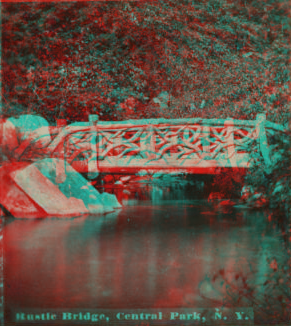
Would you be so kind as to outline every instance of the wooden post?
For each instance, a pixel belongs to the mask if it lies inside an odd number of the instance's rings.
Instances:
[[[99,116],[95,114],[91,114],[93,115],[89,115],[89,121],[91,125],[97,125],[97,124],[99,120]]]
[[[208,126],[203,126],[202,137],[201,141],[203,149],[203,155],[207,161],[207,159],[210,159],[210,143],[208,139],[210,135],[210,127]]]
[[[88,177],[89,179],[93,179],[97,177],[99,174],[98,168],[97,165],[97,158],[98,160],[97,153],[97,133],[95,130],[94,132],[92,131],[96,129],[94,128],[92,128],[91,148],[92,153],[89,159],[88,164]],[[89,115],[89,121],[91,126],[93,127],[97,126],[99,118],[99,116],[97,115]]]
[[[230,160],[231,167],[237,167],[236,153],[235,149],[234,138],[234,126],[233,119],[227,119],[226,121],[225,119],[224,127],[226,130],[225,141],[227,145],[228,156],[229,162]]]
[[[150,126],[147,126],[144,132],[145,134],[145,136],[142,140],[141,138],[140,144],[141,156],[144,158],[150,159],[154,159],[156,157],[155,144],[155,137],[154,130],[152,125],[148,125]]]
[[[59,148],[59,152],[58,159],[56,165],[56,177],[55,182],[59,184],[59,183],[63,183],[66,179],[66,145],[66,136],[63,141],[64,142],[61,142],[58,148]]]
[[[266,131],[265,127],[266,119],[266,115],[264,114],[258,114],[256,119],[257,123],[256,130],[257,128],[257,136],[259,139],[259,143],[261,152],[265,162],[268,167],[271,163],[270,156],[267,139]]]
[[[66,165],[65,167],[66,161],[66,138],[64,138],[64,140],[59,147],[60,152],[59,159],[56,164],[56,180],[55,178],[56,183],[63,183],[66,179]],[[66,119],[57,119],[56,122],[58,128],[62,128],[66,127],[67,123]]]
[[[148,143],[148,147],[150,155],[149,156],[150,159],[155,159],[156,157],[155,140],[155,136],[154,129],[152,125],[150,125],[149,130],[149,138],[147,139]]]

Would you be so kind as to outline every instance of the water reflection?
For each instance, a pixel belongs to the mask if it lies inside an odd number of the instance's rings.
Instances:
[[[17,307],[44,308],[97,308],[196,307],[217,306],[225,304],[242,307],[260,303],[264,294],[264,284],[272,271],[268,259],[276,256],[278,267],[283,267],[287,260],[287,254],[284,250],[282,237],[277,229],[268,226],[267,213],[259,211],[252,212],[210,205],[204,201],[165,201],[155,205],[145,202],[135,202],[135,206],[128,206],[122,210],[102,217],[89,216],[71,219],[13,220],[5,226],[5,297],[7,310]]]

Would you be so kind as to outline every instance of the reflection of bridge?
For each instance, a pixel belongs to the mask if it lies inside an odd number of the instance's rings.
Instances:
[[[90,116],[90,122],[74,123],[61,129],[56,127],[52,134],[53,139],[44,152],[46,156],[62,158],[80,172],[89,172],[89,176],[93,177],[99,172],[126,172],[144,169],[151,170],[161,170],[176,169],[183,170],[193,173],[216,173],[218,168],[247,168],[249,164],[249,154],[252,149],[252,144],[257,141],[266,164],[270,164],[269,151],[266,137],[284,129],[281,125],[266,121],[265,115],[259,114],[256,120],[210,119],[163,119],[133,120],[113,122],[98,121],[98,116]]]

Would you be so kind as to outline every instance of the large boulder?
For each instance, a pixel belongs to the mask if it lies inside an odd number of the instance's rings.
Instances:
[[[10,175],[10,173],[24,169],[30,164],[26,162],[19,163],[15,162],[13,163],[9,163],[3,164],[0,168],[0,182],[1,186],[0,197],[0,202],[3,207],[13,216],[17,218],[35,218],[46,217],[48,214],[38,205],[30,197],[25,191],[18,186]]]
[[[23,190],[30,198],[50,216],[67,216],[65,217],[81,215],[85,213],[89,213],[82,200],[72,196],[68,197],[48,178],[41,172],[35,164],[31,164],[26,167],[12,172],[11,171],[10,175],[19,188]],[[19,199],[15,198],[15,202]]]
[[[3,120],[1,121],[0,122],[0,142],[1,160],[2,162],[9,161],[13,161],[14,159],[14,152],[19,145],[16,128],[12,122],[7,120]]]
[[[123,207],[122,206],[118,201],[115,195],[104,192],[104,193],[101,194],[101,200],[103,205],[107,207],[119,208]]]
[[[115,208],[120,208],[121,206],[118,202],[115,196],[103,193],[102,195],[80,174],[76,171],[67,163],[61,160],[48,158],[34,163],[34,164],[40,171],[44,175],[59,188],[62,193],[69,198],[72,197],[76,198],[81,199],[84,203],[89,212],[93,214],[98,213],[106,213],[114,211]],[[58,183],[56,180],[57,176],[57,165],[61,162],[65,167],[65,171],[66,177],[62,183]]]
[[[56,159],[45,159],[31,164],[26,162],[10,164],[6,164],[5,167],[0,168],[1,181],[4,192],[1,191],[0,202],[13,216],[26,218],[31,217],[62,216],[62,217],[77,216],[83,214],[102,214],[112,212],[121,206],[114,195],[105,193],[101,194],[83,177],[68,164],[63,161]],[[62,183],[56,181],[58,172],[57,171],[60,163],[65,166],[66,177]]]
[[[7,163],[0,167],[0,181],[2,190],[0,193],[0,204],[15,217],[20,218],[34,218],[58,216],[63,217],[77,216],[83,214],[104,214],[113,211],[121,206],[114,195],[105,193],[101,194],[84,178],[69,165],[66,163],[65,169],[66,177],[62,183],[57,183],[57,170],[60,163],[64,164],[66,162],[56,159],[44,159],[32,164],[25,162],[21,162]]]

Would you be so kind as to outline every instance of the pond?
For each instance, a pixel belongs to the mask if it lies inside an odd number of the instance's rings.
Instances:
[[[30,308],[37,309],[64,308],[68,309],[81,308],[91,309],[96,308],[123,309],[128,308],[231,307],[254,307],[255,321],[262,324],[274,318],[278,321],[286,316],[286,304],[290,297],[286,283],[288,255],[284,237],[279,226],[268,219],[268,211],[251,211],[233,207],[226,207],[203,200],[161,200],[157,202],[136,200],[127,202],[127,206],[117,212],[103,216],[83,216],[72,219],[56,218],[34,220],[16,219],[9,219],[4,227],[5,259],[5,311],[7,320],[13,319],[13,311]]]

